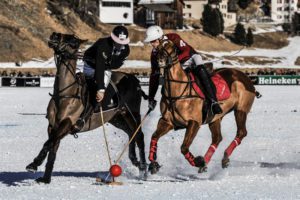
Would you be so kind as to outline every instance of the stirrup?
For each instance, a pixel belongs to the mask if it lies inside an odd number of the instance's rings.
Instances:
[[[76,122],[74,126],[74,129],[73,130],[78,132],[83,128],[85,124],[85,120],[83,118],[79,118]]]
[[[214,114],[219,114],[223,113],[223,111],[218,102],[217,101],[213,101],[211,104],[211,112]]]

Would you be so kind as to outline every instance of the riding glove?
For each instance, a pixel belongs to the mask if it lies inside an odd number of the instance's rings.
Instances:
[[[103,100],[104,96],[105,90],[101,90],[103,89],[99,90],[98,90],[96,94],[96,100],[97,102],[101,102]]]

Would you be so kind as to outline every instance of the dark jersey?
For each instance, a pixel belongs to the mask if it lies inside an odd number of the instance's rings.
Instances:
[[[165,34],[163,39],[167,39],[172,41],[175,44],[178,57],[179,61],[181,64],[190,59],[192,55],[196,54],[197,52],[176,33],[168,33],[170,34]],[[157,91],[159,84],[159,73],[160,73],[158,64],[157,59],[157,53],[156,49],[153,49],[151,55],[151,73],[150,78],[149,93],[149,97],[150,99],[154,99],[154,97]]]
[[[113,69],[117,69],[121,67],[128,56],[130,52],[129,47],[128,45],[123,46],[122,50],[118,50],[118,51],[114,49],[113,41],[110,36],[106,38],[101,38],[98,40],[90,47],[85,51],[83,59],[88,65],[95,69],[95,73],[94,77],[97,85],[97,89],[105,89],[104,82],[104,71],[106,70]]]

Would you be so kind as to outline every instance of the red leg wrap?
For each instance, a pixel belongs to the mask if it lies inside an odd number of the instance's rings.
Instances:
[[[194,157],[189,151],[186,155],[185,153],[185,157],[192,166],[195,166]]]
[[[149,160],[152,161],[156,160],[157,143],[157,139],[152,139],[150,145],[150,147]]]
[[[208,149],[204,157],[205,163],[208,164],[211,159],[211,158],[215,152],[215,150],[216,150],[218,146],[216,144],[212,144]]]
[[[235,138],[235,140],[233,140],[229,146],[226,150],[227,151],[225,151],[228,157],[232,154],[233,150],[241,143],[241,140],[239,138]]]

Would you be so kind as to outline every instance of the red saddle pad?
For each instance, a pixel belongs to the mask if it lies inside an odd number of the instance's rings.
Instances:
[[[217,99],[218,101],[222,101],[228,99],[230,96],[230,90],[226,82],[219,74],[215,74],[215,75],[211,77],[212,80],[216,88],[216,93]],[[204,99],[205,97],[203,93],[195,81],[194,82],[195,78],[194,76],[191,72],[190,74],[191,80],[194,81],[193,84],[192,83],[194,89],[199,96]]]

